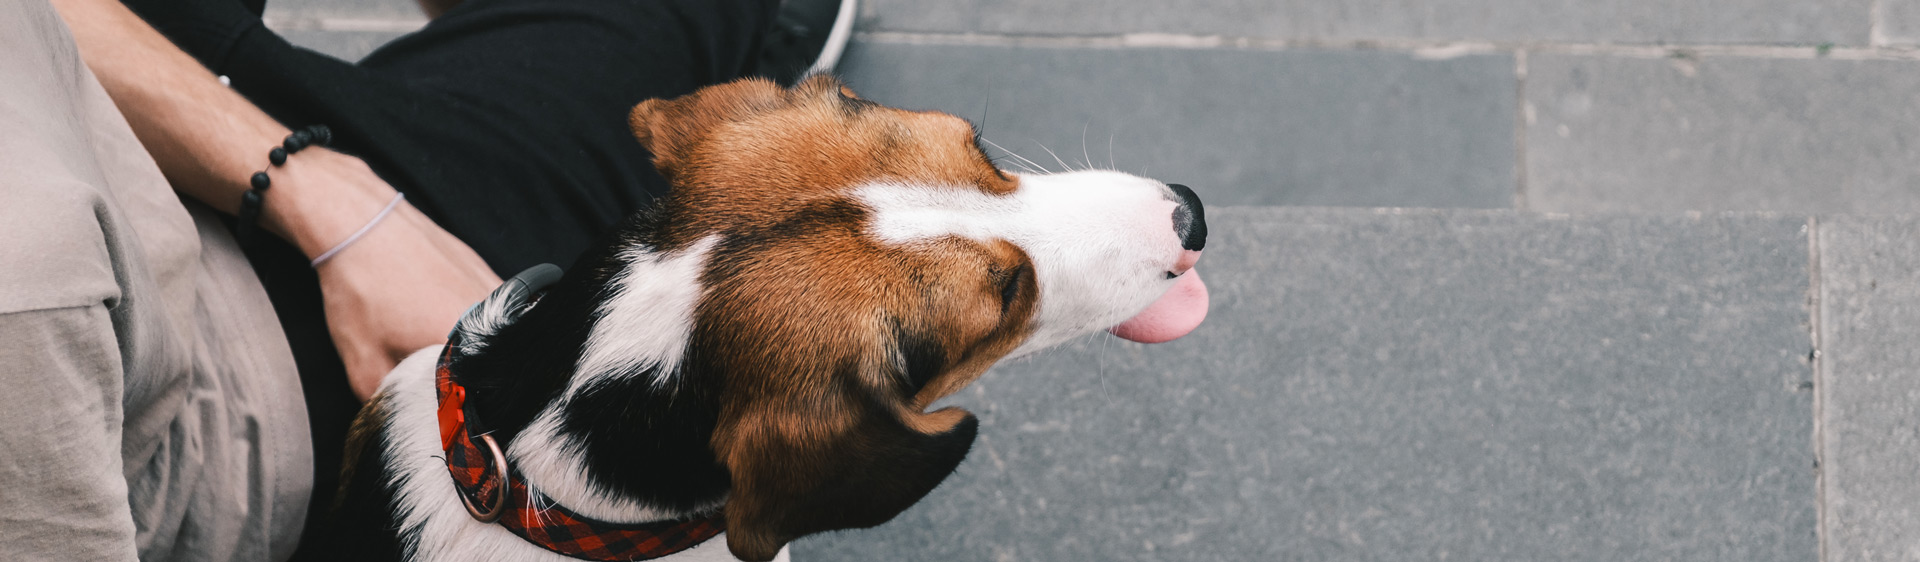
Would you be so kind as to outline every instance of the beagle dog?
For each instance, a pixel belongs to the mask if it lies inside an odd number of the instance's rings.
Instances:
[[[785,544],[809,533],[881,525],[945,480],[967,454],[977,431],[974,415],[956,407],[928,410],[1000,362],[1105,329],[1134,341],[1165,342],[1194,330],[1206,314],[1206,289],[1193,268],[1207,236],[1202,204],[1190,189],[1109,170],[1020,175],[998,169],[980,147],[973,126],[952,114],[894,109],[858,98],[831,76],[815,76],[788,90],[758,78],[713,86],[673,100],[649,100],[632,109],[629,126],[675,189],[652,209],[634,216],[564,276],[549,265],[516,277],[465,315],[447,345],[421,350],[392,371],[354,424],[336,517],[340,560],[768,560],[785,557]]]

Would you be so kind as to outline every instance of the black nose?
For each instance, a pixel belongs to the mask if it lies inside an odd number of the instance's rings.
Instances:
[[[1197,194],[1187,186],[1179,184],[1168,184],[1177,197],[1179,205],[1173,212],[1173,221],[1176,233],[1181,239],[1183,249],[1194,251],[1203,251],[1207,236],[1207,228],[1204,216],[1204,208]]]

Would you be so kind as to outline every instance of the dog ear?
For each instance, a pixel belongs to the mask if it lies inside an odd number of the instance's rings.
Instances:
[[[752,78],[710,87],[674,99],[649,99],[637,104],[628,115],[630,131],[654,156],[654,165],[670,177],[687,158],[689,151],[713,128],[760,112],[778,107],[785,102],[784,90],[772,82],[764,79]]]
[[[977,418],[960,409],[947,408],[928,413],[908,411],[902,404],[863,389],[845,389],[832,398],[806,406],[792,401],[787,412],[760,412],[742,421],[723,457],[731,473],[732,490],[726,508],[728,545],[735,556],[748,561],[771,560],[785,544],[802,536],[830,530],[871,527],[886,522],[926,495],[953,472],[969,451],[977,432]]]

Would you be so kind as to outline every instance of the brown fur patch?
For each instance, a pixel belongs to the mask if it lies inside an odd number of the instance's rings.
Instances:
[[[378,442],[378,438],[388,418],[387,399],[385,393],[376,393],[368,402],[363,405],[350,425],[346,437],[338,488],[334,496],[334,505],[329,509],[338,509],[349,495],[361,458],[372,443]]]
[[[763,80],[746,80],[707,88],[683,98],[642,102],[630,114],[630,124],[676,189],[662,207],[668,251],[716,234],[724,240],[710,255],[691,348],[711,371],[723,374],[720,415],[711,446],[734,476],[727,513],[732,551],[746,560],[767,560],[786,542],[806,532],[879,524],[919,498],[956,465],[972,438],[971,416],[958,409],[924,412],[932,402],[958,391],[1025,340],[1039,292],[1028,256],[1008,241],[984,243],[957,237],[909,245],[884,245],[863,234],[868,211],[849,196],[854,187],[882,180],[1008,194],[1018,187],[979,150],[971,124],[950,114],[893,109],[859,99],[837,81],[821,75],[785,90]],[[889,462],[917,463],[913,469],[893,470]]]

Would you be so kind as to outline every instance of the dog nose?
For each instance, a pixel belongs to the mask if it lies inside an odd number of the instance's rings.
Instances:
[[[1179,184],[1167,184],[1177,198],[1178,205],[1173,212],[1173,222],[1176,233],[1180,238],[1183,249],[1196,253],[1204,249],[1207,236],[1207,228],[1204,217],[1204,208],[1197,194],[1187,186]]]
[[[1167,184],[1177,198],[1177,205],[1172,216],[1175,233],[1180,239],[1183,251],[1170,272],[1170,276],[1178,276],[1192,269],[1199,259],[1206,242],[1207,228],[1204,217],[1204,208],[1196,193],[1187,186],[1179,184]]]

